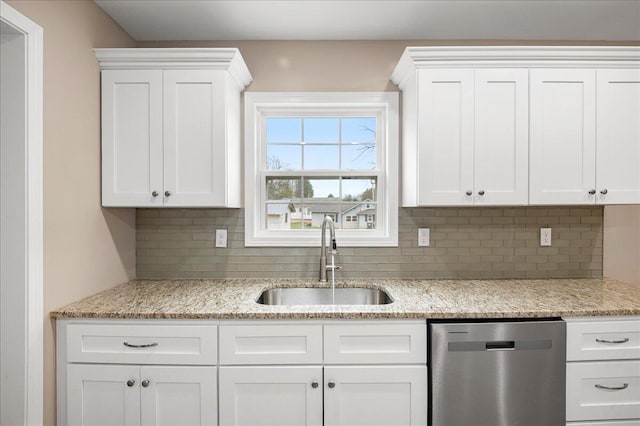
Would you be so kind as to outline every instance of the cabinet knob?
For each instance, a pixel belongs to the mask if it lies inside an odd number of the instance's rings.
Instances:
[[[133,379],[129,379],[126,383],[128,387],[133,387],[135,383],[135,380]]]
[[[334,388],[335,387],[335,383],[333,381],[329,381],[328,383],[328,387],[330,388]]]
[[[473,192],[469,190],[469,191],[466,192],[467,197],[468,196],[470,196],[474,193]]]
[[[146,388],[147,387],[148,387],[150,383],[148,379],[147,381],[146,379],[141,382],[142,386]]]
[[[596,192],[596,190],[594,189],[590,190],[589,193],[590,195],[594,195]]]
[[[153,197],[156,197],[160,194],[156,191],[153,191],[152,194]]]
[[[169,191],[165,191],[164,195],[167,197],[169,197],[171,194],[171,192]]]
[[[319,383],[315,381],[311,383],[312,388],[318,388],[319,384]]]
[[[606,189],[604,189],[599,192],[603,195],[606,195],[608,192],[608,190]]]
[[[481,190],[477,193],[481,196],[485,195],[485,191],[483,190]]]

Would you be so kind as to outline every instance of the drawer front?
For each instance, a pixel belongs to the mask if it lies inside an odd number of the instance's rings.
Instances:
[[[640,359],[640,320],[632,320],[630,321],[609,321],[567,322],[567,357],[569,361],[592,360],[635,359]]]
[[[322,363],[322,325],[317,324],[303,325],[280,325],[267,324],[263,325],[220,325],[220,365],[270,365],[293,364],[317,364]]]
[[[67,337],[66,342],[68,362],[77,363],[117,363],[140,364],[170,364],[215,365],[217,361],[217,326],[211,325],[202,326],[188,325],[137,325],[95,324],[68,324],[67,329]]]
[[[325,364],[426,364],[427,356],[427,331],[425,323],[397,324],[376,324],[324,325],[324,358]]]
[[[567,363],[567,421],[633,419],[640,418],[640,361],[619,361],[615,362],[595,362]]]

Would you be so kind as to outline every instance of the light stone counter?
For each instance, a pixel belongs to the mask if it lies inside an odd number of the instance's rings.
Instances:
[[[385,289],[393,299],[393,304],[373,306],[352,305],[348,306],[325,305],[321,306],[266,306],[258,304],[256,300],[264,289],[278,287],[319,286],[318,281],[283,279],[228,279],[224,280],[135,280],[63,307],[50,313],[53,318],[138,318],[215,319],[293,319],[316,318],[372,319],[451,318],[517,318],[640,315],[640,287],[608,279],[499,280],[341,280],[337,286],[351,287],[359,286]]]

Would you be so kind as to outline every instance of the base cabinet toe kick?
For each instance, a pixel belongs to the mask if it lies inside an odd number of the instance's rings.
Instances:
[[[433,351],[447,351],[434,345],[429,329],[440,321],[409,320],[171,320],[64,319],[57,321],[57,403],[58,425],[153,425],[160,424],[257,426],[279,424],[309,425],[462,426],[468,423],[439,424],[440,415],[435,416],[428,409],[447,387],[437,381],[439,365]],[[566,318],[566,382],[558,386],[566,389],[566,419],[558,422],[558,426],[640,426],[640,317]],[[501,337],[480,348],[489,356],[515,356],[517,341]],[[469,372],[460,380],[468,380],[470,390],[477,373],[487,374],[487,367],[475,368],[472,361],[458,368]],[[474,349],[454,332],[458,349]],[[495,391],[507,389],[499,383],[509,383],[509,376],[495,381]],[[523,353],[519,359],[526,364],[528,355]]]

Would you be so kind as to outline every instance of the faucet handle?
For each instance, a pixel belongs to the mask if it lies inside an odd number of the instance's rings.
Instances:
[[[341,270],[342,268],[342,266],[334,265],[327,265],[326,268],[326,270]]]

